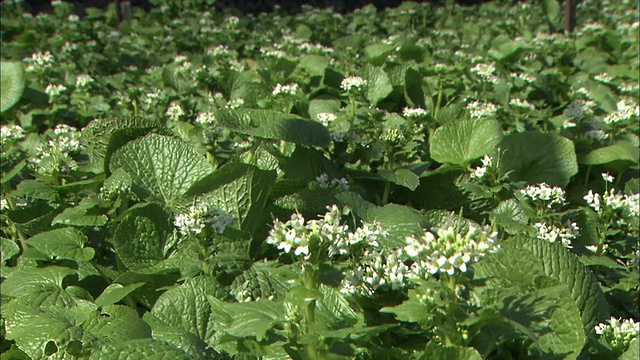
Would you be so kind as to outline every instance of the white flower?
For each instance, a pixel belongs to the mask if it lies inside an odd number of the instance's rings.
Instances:
[[[421,107],[413,108],[405,107],[403,110],[403,116],[409,118],[417,118],[426,116],[428,112],[424,109],[420,108]]]
[[[472,101],[467,104],[467,108],[470,112],[472,118],[479,119],[487,117],[491,117],[495,116],[497,110],[497,106],[495,104],[488,102],[485,103],[477,101]]]
[[[261,54],[262,54],[266,57],[270,57],[278,59],[281,59],[286,58],[287,54],[284,51],[276,49],[261,47],[260,50]]]
[[[351,89],[356,90],[358,91],[363,89],[363,87],[367,85],[367,81],[362,78],[358,76],[350,76],[345,78],[344,78],[341,83],[341,89],[346,92],[353,90]]]
[[[212,112],[205,112],[198,114],[198,115],[195,120],[197,124],[204,125],[209,125],[215,123],[216,119],[215,118],[215,114]]]
[[[70,14],[67,19],[69,20],[67,21],[73,22],[75,23],[79,21],[79,16],[75,14]]]
[[[329,124],[337,119],[337,117],[335,114],[327,112],[317,113],[316,116],[317,120],[321,122],[325,127],[329,126]]]
[[[295,96],[300,86],[296,83],[294,83],[286,85],[282,85],[278,82],[272,93],[273,96],[277,96],[281,94],[293,96]]]
[[[613,78],[606,73],[601,73],[595,76],[594,75],[594,80],[607,84],[611,83],[613,80]]]
[[[92,77],[88,75],[84,74],[81,74],[76,77],[76,86],[80,88],[84,88],[85,87],[94,81]]]
[[[223,233],[226,226],[230,225],[234,218],[221,209],[205,204],[201,204],[190,206],[188,213],[180,214],[176,217],[174,222],[175,226],[179,228],[180,232],[184,235],[189,233],[200,234],[205,228],[209,228],[219,234]]]
[[[619,354],[625,351],[629,348],[631,341],[637,338],[640,333],[640,323],[636,322],[632,319],[619,319],[612,317],[605,323],[600,323],[594,327],[596,334],[601,336],[604,341],[608,343],[615,352]]]
[[[531,111],[535,110],[535,106],[527,101],[515,98],[509,101],[509,104],[513,107],[517,108]]]
[[[472,69],[471,67],[471,72],[477,75],[484,81],[492,83],[496,83],[499,81],[495,75],[495,67],[493,63],[477,63]]]
[[[244,105],[244,99],[240,98],[235,98],[237,99],[233,99],[228,102],[227,103],[225,107],[231,109],[235,109],[239,108]]]
[[[604,122],[607,124],[613,124],[621,122],[628,122],[634,117],[640,116],[640,107],[631,100],[629,99],[623,99],[618,102],[616,106],[617,110],[604,118]]]
[[[67,89],[64,85],[58,85],[50,84],[45,88],[45,92],[49,95],[50,99],[49,98],[50,102],[53,102],[57,96],[58,96]]]
[[[471,178],[476,178],[480,179],[484,177],[486,173],[488,167],[492,166],[493,162],[493,158],[486,155],[481,159],[481,161],[483,165],[479,167],[476,168],[471,174]]]
[[[172,102],[168,108],[166,112],[166,114],[171,120],[176,121],[183,115],[185,114],[183,109],[182,108],[179,103],[175,102]]]
[[[410,268],[413,277],[421,278],[428,274],[445,273],[452,275],[457,271],[466,272],[469,265],[476,262],[487,254],[498,251],[500,247],[497,243],[497,232],[491,232],[488,226],[481,228],[470,224],[466,233],[461,234],[451,226],[447,228],[435,228],[430,232],[425,232],[421,238],[407,237],[405,240],[406,244],[400,251],[413,262]]]
[[[571,241],[575,239],[579,234],[579,228],[575,222],[567,221],[564,227],[558,227],[554,225],[548,225],[544,223],[539,222],[534,225],[538,232],[537,236],[539,239],[546,240],[552,243],[559,241],[567,248],[572,248]]]
[[[609,138],[609,134],[606,132],[600,129],[596,129],[594,130],[590,130],[584,133],[584,135],[586,138],[598,141],[603,141]]]
[[[2,125],[0,129],[0,143],[4,148],[7,144],[11,144],[17,142],[25,137],[25,130],[21,126],[17,125]]]
[[[547,209],[551,209],[553,204],[565,205],[565,191],[560,187],[555,186],[551,187],[544,182],[536,185],[528,185],[525,189],[519,190],[522,194],[528,197],[535,202],[540,202],[546,205]]]
[[[608,183],[613,183],[614,179],[614,177],[607,172],[603,172],[601,175],[604,181]]]

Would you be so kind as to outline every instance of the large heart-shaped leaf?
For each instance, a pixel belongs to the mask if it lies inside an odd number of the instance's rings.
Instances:
[[[144,199],[161,201],[170,207],[174,207],[187,191],[195,182],[213,171],[213,167],[187,143],[175,138],[154,134],[150,134],[141,138],[128,142],[112,155],[109,166],[112,173],[120,167],[128,172],[133,180],[133,190],[136,194]]]
[[[509,181],[524,181],[531,184],[545,182],[550,185],[563,187],[567,185],[571,177],[578,173],[578,168],[573,141],[552,133],[525,132],[517,133],[505,137],[500,145],[505,151],[500,164],[501,171],[506,172],[511,171]]]
[[[430,141],[430,147],[431,157],[435,160],[442,163],[461,164],[467,163],[491,152],[500,142],[503,137],[500,124],[496,120],[490,119],[479,120],[473,119],[465,119],[457,121],[449,121],[435,131]]]
[[[24,90],[25,82],[25,74],[24,69],[21,63],[8,62],[2,61],[0,67],[1,85],[0,108],[0,112],[4,112],[10,108],[16,103],[18,102]]]

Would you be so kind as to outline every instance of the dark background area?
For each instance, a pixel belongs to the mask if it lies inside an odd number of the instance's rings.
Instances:
[[[294,11],[301,8],[302,5],[308,5],[318,8],[328,8],[330,7],[339,12],[349,12],[369,4],[372,4],[380,10],[399,6],[404,1],[400,0],[261,0],[217,0],[213,7],[218,10],[234,8],[245,14],[256,14],[262,12],[272,12],[278,5],[282,11]],[[89,7],[94,7],[106,9],[110,2],[114,2],[114,0],[66,0],[65,2],[76,4],[76,12],[83,12],[84,8]],[[33,14],[41,12],[51,11],[50,1],[36,0],[24,0],[24,2]],[[146,10],[150,10],[153,6],[148,0],[129,0],[132,6],[140,7]],[[487,2],[490,0],[456,0],[457,4],[465,6]],[[445,0],[413,0],[417,3],[427,3],[444,4]]]

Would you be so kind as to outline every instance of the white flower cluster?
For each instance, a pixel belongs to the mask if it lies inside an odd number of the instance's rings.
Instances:
[[[481,159],[482,165],[482,166],[476,168],[471,174],[471,178],[475,178],[480,179],[484,177],[486,173],[488,167],[492,167],[493,161],[492,157],[486,155]]]
[[[261,47],[260,50],[261,54],[266,57],[269,57],[277,59],[282,59],[286,58],[287,54],[283,51],[281,50],[263,47]]]
[[[233,109],[237,109],[244,105],[245,102],[243,98],[237,98],[235,99],[229,100],[225,106],[226,108]]]
[[[637,338],[640,333],[640,322],[636,322],[632,319],[619,319],[612,317],[604,323],[600,323],[594,327],[596,334],[601,336],[611,347],[615,351],[621,353],[627,350],[632,340]]]
[[[495,68],[494,64],[490,63],[477,63],[472,69],[471,67],[471,72],[477,75],[484,81],[492,83],[497,83],[498,79],[495,75]]]
[[[362,243],[372,246],[377,245],[377,239],[387,234],[376,224],[365,224],[354,232],[350,232],[348,225],[340,225],[342,213],[337,205],[327,207],[327,211],[320,220],[311,220],[306,222],[303,216],[298,213],[292,214],[290,220],[284,223],[276,221],[266,240],[267,243],[275,246],[286,253],[292,253],[296,256],[309,257],[309,242],[313,239],[318,241],[320,248],[325,248],[329,256],[349,254],[353,246]]]
[[[548,225],[542,222],[538,222],[534,224],[537,230],[537,236],[539,239],[546,240],[552,243],[559,241],[567,248],[572,248],[571,242],[579,235],[579,231],[580,229],[575,222],[567,221],[564,227],[560,227],[553,225]]]
[[[185,114],[185,113],[180,104],[176,102],[172,102],[166,111],[166,115],[168,116],[170,120],[177,121],[181,116]]]
[[[344,177],[339,179],[332,179],[330,182],[326,173],[324,173],[316,177],[316,180],[319,184],[320,188],[326,189],[329,188],[338,189],[342,191],[349,191],[349,183]]]
[[[405,238],[406,244],[402,252],[414,262],[409,268],[414,277],[424,278],[428,274],[445,273],[452,275],[457,272],[466,272],[469,266],[488,254],[496,252],[501,248],[497,241],[498,232],[491,232],[490,226],[480,227],[469,224],[467,232],[463,235],[451,226],[447,228],[434,228],[431,232],[426,232],[419,238],[409,237]]]
[[[23,61],[27,63],[26,72],[41,72],[49,68],[53,65],[54,60],[53,55],[48,51],[43,52],[45,53],[41,52],[33,53],[31,57],[24,58]]]
[[[150,92],[146,93],[141,102],[144,105],[148,108],[151,107],[157,103],[160,98],[164,96],[162,88],[158,90],[154,92]]]
[[[81,74],[76,77],[76,87],[80,88],[84,88],[88,85],[92,83],[95,80],[89,75],[85,74]]]
[[[325,127],[329,126],[329,124],[337,119],[337,117],[335,114],[327,112],[317,113],[316,116],[317,120],[321,122]]]
[[[190,206],[188,213],[177,215],[174,222],[176,227],[178,227],[181,234],[186,235],[190,233],[199,234],[206,228],[208,228],[219,234],[223,233],[224,229],[233,222],[233,216],[218,208],[205,204],[196,205]]]
[[[131,184],[120,180],[118,181],[110,181],[100,188],[100,197],[105,200],[109,201],[113,200],[120,194],[125,194],[131,192]]]
[[[621,93],[630,94],[638,94],[638,93],[640,89],[640,85],[637,83],[621,83],[617,88]]]
[[[563,205],[565,204],[565,192],[562,188],[557,186],[551,187],[544,182],[534,185],[529,185],[524,189],[520,190],[521,194],[525,196],[530,198],[532,201],[537,202],[539,201],[546,205],[547,209],[551,209],[554,204]]]
[[[389,284],[393,290],[402,288],[406,285],[405,280],[409,274],[409,269],[398,255],[396,251],[377,250],[367,249],[362,256],[360,260],[361,265],[358,265],[355,269],[347,271],[346,275],[341,282],[340,292],[344,294],[350,293],[353,294],[357,293],[371,295],[380,287]]]
[[[511,74],[510,72],[510,77],[515,80],[520,80],[526,84],[530,84],[534,82],[535,82],[536,78],[526,73],[520,73],[512,72]]]
[[[636,118],[640,116],[640,106],[631,100],[629,99],[621,99],[616,105],[616,111],[610,114],[603,119],[606,124],[615,124],[623,122],[627,122],[631,121],[634,117]]]
[[[421,107],[413,108],[405,107],[403,110],[403,116],[409,118],[418,118],[426,116],[428,114],[427,110],[420,108]]]
[[[361,90],[367,85],[367,81],[362,78],[358,76],[350,76],[343,79],[340,86],[343,91],[348,92],[352,90],[360,91]]]
[[[286,85],[282,85],[278,82],[277,84],[272,92],[272,96],[277,96],[282,94],[284,95],[295,96],[299,89],[299,85],[296,83],[294,83]]]
[[[472,101],[467,104],[467,108],[470,112],[471,118],[479,119],[489,117],[494,117],[497,111],[497,107],[494,103],[486,102]]]
[[[613,78],[609,75],[606,73],[601,73],[599,74],[594,76],[594,80],[607,84],[610,84],[612,81],[613,83]]]
[[[231,53],[230,52],[229,48],[225,45],[218,45],[217,47],[211,48],[207,50],[207,55],[209,55],[215,57],[223,57],[227,56]]]
[[[38,172],[43,174],[50,175],[56,172],[63,172],[76,169],[78,164],[71,158],[71,154],[79,150],[80,148],[79,136],[76,129],[70,126],[63,124],[59,124],[54,129],[54,138],[36,147],[36,156],[31,159],[31,164],[33,164]]]
[[[509,105],[515,108],[531,111],[535,111],[535,106],[526,100],[523,100],[516,98],[509,100]]]
[[[214,124],[216,120],[215,115],[213,112],[201,112],[203,113],[199,113],[195,120],[195,122],[201,125],[209,125]]]
[[[317,44],[306,42],[302,42],[304,43],[301,43],[297,46],[298,50],[304,53],[325,54],[332,54],[334,51],[334,49],[330,47],[323,46],[322,44]]]
[[[51,103],[55,102],[55,99],[63,92],[67,90],[67,89],[64,85],[60,85],[48,84],[45,89],[45,93],[49,96],[49,100]]]
[[[3,147],[14,143],[24,138],[25,136],[25,130],[21,126],[17,125],[2,125],[0,129],[0,145]]]
[[[604,192],[602,196],[598,193],[594,193],[591,189],[583,198],[587,203],[591,207],[600,214],[601,210],[609,208],[615,211],[620,211],[623,216],[637,218],[640,213],[640,195],[639,193],[628,195],[617,192],[617,194],[613,188]]]

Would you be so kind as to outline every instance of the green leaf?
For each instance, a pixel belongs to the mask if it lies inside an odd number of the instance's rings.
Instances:
[[[2,61],[0,67],[1,96],[0,97],[0,113],[3,113],[17,103],[20,99],[23,93],[25,85],[25,72],[22,63]]]
[[[40,181],[34,180],[25,180],[20,182],[17,186],[16,190],[11,193],[11,196],[18,197],[23,197],[35,199],[40,199],[50,201],[58,201],[59,195],[57,191],[50,185]]]
[[[528,228],[529,218],[519,204],[515,199],[507,199],[509,200],[502,201],[496,208],[491,211],[491,224],[494,225],[502,226],[507,233],[514,235]]]
[[[10,239],[2,237],[0,239],[0,263],[5,266],[5,262],[20,252],[20,249],[16,242]]]
[[[505,173],[511,171],[509,178],[510,182],[525,181],[530,184],[545,182],[552,186],[566,187],[571,177],[577,174],[578,168],[574,146],[572,141],[553,133],[525,132],[521,133],[515,133],[505,137],[500,145],[505,152],[500,165],[500,172]]]
[[[34,306],[49,307],[47,306],[70,307],[76,304],[73,297],[65,291],[63,282],[66,277],[76,273],[76,270],[64,267],[54,266],[50,266],[43,268],[30,268],[22,269],[12,273],[10,277],[1,283],[2,295],[18,298]]]
[[[106,224],[108,220],[107,216],[99,213],[103,211],[98,207],[101,205],[100,201],[94,198],[83,198],[77,206],[65,209],[62,213],[58,214],[52,221],[52,225],[59,225],[57,224],[72,226],[102,226]]]
[[[425,95],[422,86],[422,77],[419,72],[411,68],[407,68],[404,75],[405,79],[405,95],[410,105],[420,107],[427,110],[425,99]]]
[[[323,76],[325,72],[325,69],[329,66],[330,62],[328,58],[324,56],[319,55],[315,55],[311,54],[313,55],[308,55],[301,57],[300,61],[299,66],[307,71],[310,75],[315,76]]]
[[[180,360],[192,360],[187,353],[166,342],[152,339],[137,339],[110,344],[93,352],[88,360]]]
[[[420,182],[419,177],[413,172],[409,170],[403,169],[399,169],[392,171],[383,169],[378,170],[378,174],[384,179],[395,184],[405,187],[413,191],[419,186]]]
[[[276,179],[276,171],[262,170],[254,166],[238,163],[230,163],[203,178],[192,186],[186,194],[191,195],[199,195],[206,203],[216,206],[233,215],[242,230],[252,232],[259,226],[262,220],[262,214],[272,188]]]
[[[326,95],[321,95],[309,101],[309,106],[308,110],[310,118],[316,119],[319,113],[331,113],[338,114],[341,104],[340,100],[330,96]]]
[[[140,117],[116,117],[118,118],[97,119],[93,120],[85,127],[81,130],[80,142],[84,149],[88,150],[90,155],[94,162],[100,162],[105,159],[110,142],[116,138],[121,138],[124,133],[131,135],[127,141],[135,138],[144,135],[153,129],[158,129],[160,125],[155,121]],[[126,141],[122,141],[119,145],[123,145]],[[115,147],[115,142],[112,147]]]
[[[21,208],[6,212],[9,218],[17,228],[27,235],[34,235],[43,231],[51,230],[52,226],[51,223],[53,219],[60,211],[59,209],[55,209],[48,204],[40,202],[33,205],[27,208]]]
[[[396,319],[407,322],[414,322],[428,324],[433,320],[433,314],[418,300],[419,296],[418,291],[411,289],[408,294],[409,299],[398,305],[384,307],[379,311],[387,313],[391,313],[395,315]]]
[[[384,230],[388,232],[388,236],[385,238],[386,242],[383,246],[394,247],[403,246],[405,237],[410,236],[420,236],[423,232],[422,225],[425,221],[424,217],[416,210],[403,205],[393,204],[389,204],[382,207],[377,207],[369,208],[365,214],[358,214],[364,221],[371,222],[378,222]]]
[[[122,300],[132,292],[145,285],[142,281],[141,283],[136,283],[126,286],[116,283],[109,285],[95,301],[98,306],[103,307],[114,304]]]
[[[56,308],[48,310],[42,310],[28,304],[20,299],[15,299],[3,308],[3,317],[5,321],[7,339],[15,341],[16,345],[32,359],[64,359],[64,347],[72,340],[78,340],[81,336],[81,330],[74,326],[74,320],[72,314],[66,312],[62,309]],[[45,354],[54,352],[54,356],[49,357]]]
[[[215,111],[217,123],[227,128],[240,133],[266,139],[287,141],[301,145],[327,147],[330,141],[329,134],[326,128],[316,121],[301,118],[294,115],[287,114],[271,110],[249,109],[230,110],[228,109],[221,109]]]
[[[612,145],[592,150],[588,153],[578,158],[578,163],[586,165],[599,165],[611,163],[615,161],[626,162],[631,164],[638,163],[639,159],[638,147],[633,145],[630,141],[618,141]]]
[[[389,77],[383,69],[374,66],[370,64],[366,64],[360,69],[360,74],[367,82],[365,93],[366,99],[375,107],[379,102],[387,97],[393,90],[393,88]]]
[[[465,107],[458,103],[455,103],[440,109],[438,113],[435,115],[435,119],[438,124],[443,125],[449,122],[456,121],[454,122],[465,120],[471,120],[469,115],[469,111]]]
[[[112,173],[120,167],[131,175],[134,185],[133,190],[136,194],[144,199],[161,201],[170,207],[175,206],[181,199],[189,188],[198,180],[213,171],[212,166],[188,144],[175,138],[154,134],[150,134],[144,137],[129,142],[120,148],[112,155],[109,166]]]
[[[377,44],[373,44],[366,47],[363,50],[365,56],[365,60],[375,66],[381,66],[385,62],[387,58],[394,50],[395,46],[389,44],[379,43]]]
[[[472,360],[481,360],[482,356],[473,348],[456,346],[445,346],[434,343],[436,342],[430,341],[422,355],[417,359],[424,360],[457,360],[461,359]]]
[[[174,233],[173,218],[162,207],[155,203],[144,203],[129,209],[115,229],[113,237],[113,243],[118,257],[129,270],[144,273],[153,273],[176,267],[171,261],[167,261],[175,251],[173,247]]]
[[[541,6],[542,4],[542,9],[552,30],[553,31],[557,30],[561,28],[561,19],[562,21],[561,15],[560,2],[553,0],[543,0]]]
[[[640,356],[640,349],[639,342],[638,338],[634,338],[630,343],[629,349],[621,355],[619,359],[622,360],[637,360]]]
[[[254,337],[259,341],[266,339],[266,333],[274,326],[284,321],[284,309],[282,304],[274,302],[270,300],[261,299],[254,302],[242,303],[229,303],[225,304],[224,309],[230,316],[232,320],[231,324],[226,328],[226,332],[233,336],[242,337]],[[210,296],[206,297],[211,301],[216,301]]]
[[[189,279],[185,283],[166,292],[157,300],[150,313],[157,319],[161,321],[167,326],[175,327],[195,335],[210,345],[216,331],[221,330],[216,328],[215,318],[210,304],[207,300],[207,294],[213,294],[218,285],[209,277],[200,276]]]
[[[67,227],[40,233],[28,239],[26,243],[30,248],[34,249],[43,255],[45,259],[51,260],[58,259],[68,259],[81,262],[91,260],[94,256],[95,252],[93,248],[89,247],[85,247],[88,238],[80,231],[76,229]]]
[[[217,352],[207,345],[207,343],[196,335],[183,329],[166,324],[151,313],[146,313],[143,318],[151,325],[153,333],[154,340],[164,341],[183,351],[193,360],[204,360],[215,359],[220,356]]]
[[[513,238],[503,244],[500,252],[486,257],[476,265],[476,278],[489,278],[497,275],[499,287],[515,286],[525,288],[531,285],[532,281],[544,275],[566,286],[579,312],[585,334],[590,334],[594,332],[594,326],[608,317],[608,306],[605,298],[594,274],[561,244],[557,243],[551,243],[535,238],[523,238]]]
[[[436,130],[430,140],[430,152],[433,159],[441,163],[464,164],[481,157],[493,151],[500,142],[503,136],[500,124],[496,120],[488,119],[481,120],[473,119],[464,119],[466,120],[452,121],[448,122]]]

